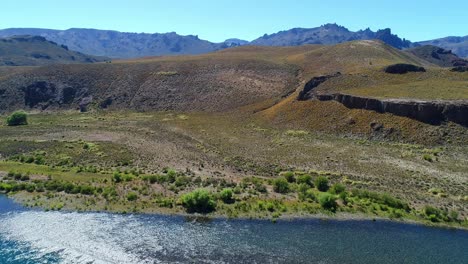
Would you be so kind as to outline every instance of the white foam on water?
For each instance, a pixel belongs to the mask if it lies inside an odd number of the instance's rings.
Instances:
[[[57,253],[61,258],[63,263],[147,263],[149,260],[142,259],[125,248],[124,241],[131,242],[128,236],[129,230],[139,233],[142,228],[131,216],[124,217],[113,217],[112,215],[92,213],[87,214],[52,212],[24,212],[18,213],[10,214],[0,222],[0,234],[8,240],[14,241],[25,247],[31,247],[38,256],[34,256],[39,259],[45,255]],[[154,243],[158,240],[153,240],[151,250],[162,250]],[[25,255],[25,259],[32,256]]]
[[[227,232],[232,232],[230,225],[221,223],[215,228],[207,228],[203,224],[191,223],[164,218],[98,213],[49,212],[31,211],[10,213],[0,218],[0,239],[14,242],[20,247],[16,256],[17,260],[43,260],[52,255],[58,255],[63,263],[140,263],[189,262],[224,263],[220,258],[215,261],[206,259],[206,256],[217,256],[217,253],[224,252],[228,254],[235,252],[225,246],[225,240]],[[235,247],[242,248],[248,252],[252,247],[240,244]]]

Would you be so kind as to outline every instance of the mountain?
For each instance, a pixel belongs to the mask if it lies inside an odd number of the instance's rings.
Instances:
[[[249,44],[249,41],[239,39],[235,38],[231,38],[224,41],[224,44],[228,46],[229,47],[233,47],[247,45]]]
[[[105,60],[105,58],[92,56],[69,50],[67,46],[63,45],[59,45],[54,42],[48,41],[44,37],[23,35],[25,36],[16,36],[5,38],[0,38],[0,66],[33,66],[46,65],[58,63],[91,63]]]
[[[314,28],[296,28],[269,35],[266,34],[250,43],[254,45],[275,46],[297,46],[307,44],[320,44],[329,45],[356,40],[365,40],[378,39],[398,49],[407,48],[411,46],[411,42],[400,38],[396,35],[392,34],[390,29],[385,29],[374,32],[368,28],[364,30],[353,32],[342,26],[335,24],[326,24],[322,26]]]
[[[461,58],[454,54],[453,54],[451,50],[446,50],[442,48],[436,46],[428,45],[417,47],[406,50],[408,52],[416,56],[429,62],[437,65],[442,67],[463,66],[468,66],[468,61]]]
[[[251,42],[233,38],[220,43],[214,43],[204,40],[192,35],[182,36],[173,32],[161,34],[129,33],[107,30],[85,29],[74,28],[66,30],[60,30],[29,28],[13,28],[0,30],[0,37],[6,37],[14,35],[36,35],[44,37],[51,41],[68,46],[71,50],[75,50],[83,53],[114,58],[134,58],[147,56],[200,54],[233,47],[246,45],[275,46],[298,46],[306,44],[321,44],[330,45],[353,40],[360,40],[379,39],[390,45],[399,49],[409,47],[410,42],[393,35],[390,29],[381,30],[374,32],[369,29],[353,32],[341,26],[334,24],[327,24],[320,27],[309,29],[297,28],[270,35],[266,35]]]
[[[87,54],[117,58],[130,58],[150,56],[169,55],[196,54],[205,53],[223,48],[223,43],[219,44],[199,39],[197,36],[182,36],[173,32],[161,34],[131,33],[127,33],[107,30],[85,29],[74,28],[66,30],[36,29],[34,28],[12,28],[8,29],[0,30],[0,36],[25,35],[36,35],[44,37],[51,41],[68,46],[71,50],[75,50]]]
[[[442,38],[437,39],[417,42],[417,44],[422,45],[432,45],[440,47],[451,50],[454,53],[461,57],[468,58],[468,36],[461,37],[457,37],[452,36],[448,37]]]
[[[413,43],[392,33],[390,28],[374,31],[367,29],[354,32],[349,30],[345,27],[335,24],[326,24],[315,28],[296,28],[272,34],[266,34],[250,42],[245,40],[232,38],[220,43],[215,43],[200,39],[195,35],[182,36],[173,32],[160,34],[130,33],[107,30],[85,29],[74,28],[65,30],[60,30],[29,28],[13,28],[0,30],[0,37],[9,37],[15,35],[32,35],[41,36],[60,45],[65,45],[70,49],[86,54],[116,58],[134,58],[150,56],[171,55],[195,55],[234,47],[247,45],[270,46],[298,46],[306,44],[316,44],[331,45],[356,40],[368,40],[377,39],[393,47],[400,49],[410,48],[423,45],[434,45],[449,50],[461,57],[468,57],[468,37],[453,37]]]

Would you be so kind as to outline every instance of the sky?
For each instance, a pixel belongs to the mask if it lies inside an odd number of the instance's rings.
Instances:
[[[214,42],[221,42],[229,38],[238,38],[250,41],[263,35],[297,27],[310,28],[329,23],[336,23],[354,31],[368,27],[373,30],[391,28],[393,33],[412,41],[418,41],[450,36],[468,36],[468,0],[448,0],[442,1],[420,0],[329,0],[325,1],[303,0],[238,0],[234,1],[222,0],[164,0],[9,0],[1,0],[0,5],[0,29],[15,27],[26,27],[60,29],[77,28],[90,28],[114,30],[125,32],[134,32],[157,33],[176,32],[182,35],[197,35],[201,38]]]

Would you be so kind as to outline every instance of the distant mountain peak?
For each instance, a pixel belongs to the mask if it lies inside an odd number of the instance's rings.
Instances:
[[[308,44],[320,44],[331,45],[353,40],[362,40],[379,39],[392,46],[400,49],[410,47],[411,43],[405,39],[401,39],[396,35],[392,34],[391,29],[387,28],[374,32],[369,28],[355,32],[351,31],[345,27],[334,23],[329,23],[315,28],[294,28],[289,30],[283,31],[269,35],[266,34],[262,37],[252,41],[252,44],[270,46],[294,46]]]

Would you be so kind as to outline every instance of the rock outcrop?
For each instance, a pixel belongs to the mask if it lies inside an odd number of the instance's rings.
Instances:
[[[381,99],[357,96],[339,93],[323,93],[315,91],[315,88],[329,79],[341,74],[339,73],[333,75],[314,77],[307,83],[297,97],[298,101],[310,100],[314,98],[323,101],[328,101],[333,100],[342,104],[348,108],[357,109],[362,109],[374,111],[381,113],[390,113],[399,116],[411,118],[429,124],[438,125],[448,121],[456,123],[464,126],[468,126],[468,100],[440,101],[409,100],[397,99]]]
[[[374,111],[381,113],[390,113],[399,116],[408,117],[426,123],[435,125],[439,125],[444,122],[450,121],[464,126],[468,126],[468,101],[428,101],[410,100],[388,99],[382,100],[374,98],[370,98],[337,93],[335,94],[317,94],[314,97],[321,101],[334,100],[349,108],[358,109],[362,109]]]
[[[313,96],[313,92],[312,94],[313,89],[331,78],[341,75],[341,74],[342,73],[338,72],[332,75],[320,76],[312,78],[312,79],[305,84],[304,88],[299,94],[297,98],[297,99],[301,101],[311,99]]]

